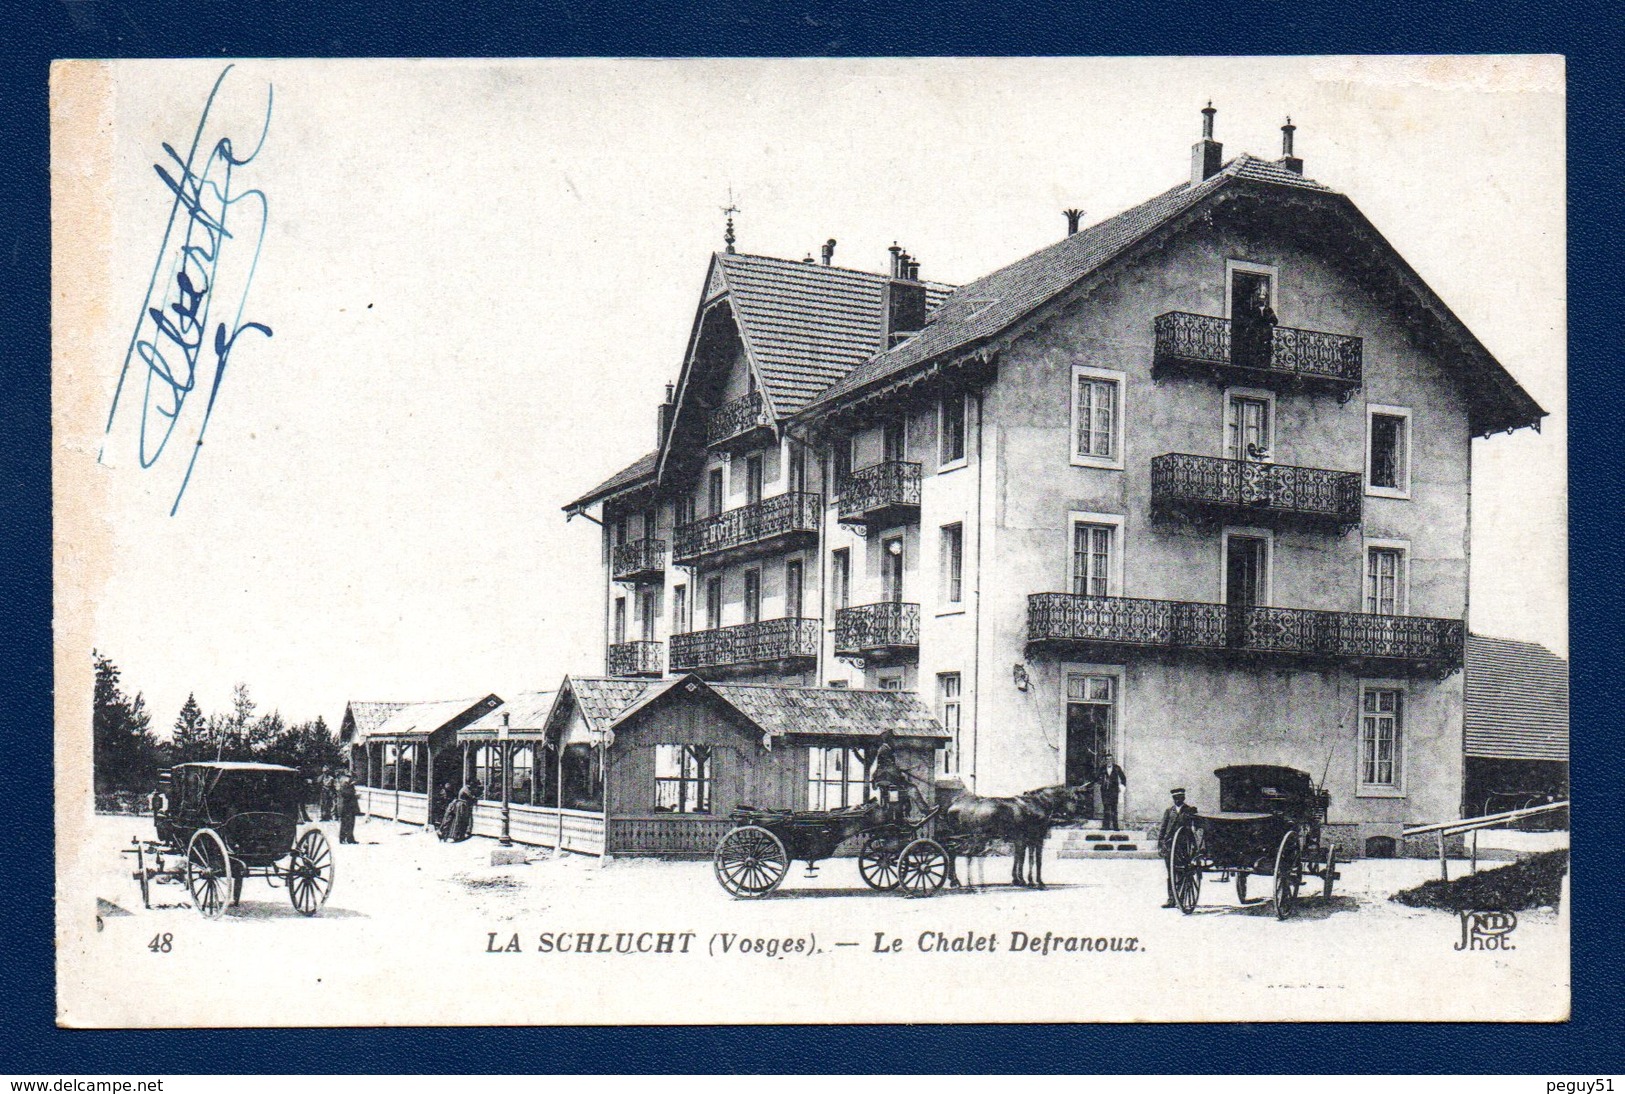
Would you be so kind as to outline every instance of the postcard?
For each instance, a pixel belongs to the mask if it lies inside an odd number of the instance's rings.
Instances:
[[[1454,57],[664,60],[60,61],[51,69],[58,1022],[75,1027],[1392,1020],[1564,1021],[1569,1013],[1564,60],[1555,56]]]

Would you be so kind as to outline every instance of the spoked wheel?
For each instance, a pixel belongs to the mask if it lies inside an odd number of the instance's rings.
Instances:
[[[1323,875],[1323,896],[1326,901],[1330,901],[1333,896],[1333,888],[1336,875],[1336,844],[1328,845],[1325,860],[1325,871]]]
[[[781,839],[766,829],[752,824],[732,829],[720,842],[714,856],[714,872],[719,882],[729,893],[739,898],[756,898],[764,896],[776,889],[788,874],[789,858]]]
[[[1236,872],[1235,881],[1235,885],[1238,902],[1244,905],[1247,903],[1248,895],[1248,881],[1249,875],[1245,870]]]
[[[213,830],[205,828],[195,832],[188,844],[187,853],[186,883],[194,907],[206,918],[218,919],[233,900],[234,886],[232,863],[223,841]]]
[[[888,891],[897,887],[899,879],[898,864],[899,841],[895,837],[881,836],[871,838],[865,842],[858,856],[859,871],[865,883],[872,889],[879,891]]]
[[[904,847],[897,860],[898,888],[907,898],[930,897],[941,889],[947,880],[949,869],[947,854],[943,846],[931,838],[918,838]]]
[[[1277,919],[1284,920],[1290,915],[1292,907],[1296,900],[1302,880],[1302,867],[1299,840],[1296,832],[1288,832],[1282,838],[1276,858],[1273,882],[1273,895],[1274,911]]]
[[[1196,835],[1193,829],[1188,826],[1177,829],[1169,846],[1167,861],[1168,875],[1175,903],[1183,914],[1192,914],[1197,906],[1202,883],[1203,872],[1197,857]]]
[[[320,830],[312,828],[299,837],[291,852],[286,878],[286,883],[292,905],[304,916],[313,916],[322,908],[331,892],[335,876],[335,863],[328,841]]]

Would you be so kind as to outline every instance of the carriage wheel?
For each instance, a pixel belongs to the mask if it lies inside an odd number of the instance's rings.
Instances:
[[[1336,874],[1336,844],[1328,846],[1325,862],[1325,871],[1323,875],[1323,896],[1326,901],[1330,901],[1333,896],[1334,879]]]
[[[223,841],[213,830],[205,828],[195,832],[187,846],[186,884],[194,906],[205,918],[218,919],[230,904],[234,887],[232,863]]]
[[[1302,881],[1302,864],[1300,859],[1299,842],[1296,832],[1289,831],[1283,837],[1277,853],[1273,884],[1273,897],[1275,916],[1280,920],[1286,919],[1290,914]]]
[[[782,883],[789,870],[789,857],[781,840],[769,830],[755,825],[746,825],[734,829],[724,836],[714,855],[714,871],[718,881],[732,895],[739,898],[757,898],[772,892]]]
[[[892,837],[873,837],[866,841],[858,856],[859,871],[865,883],[872,889],[879,891],[888,891],[897,887],[899,879],[898,862],[898,840]]]
[[[898,888],[906,896],[911,898],[932,896],[943,887],[947,879],[949,866],[947,854],[942,845],[930,838],[919,838],[908,844],[897,858]]]
[[[1176,830],[1170,844],[1167,859],[1168,876],[1176,905],[1183,914],[1192,914],[1197,906],[1203,878],[1202,867],[1197,858],[1196,833],[1187,825]]]
[[[325,903],[332,890],[335,874],[334,859],[327,840],[320,830],[312,828],[300,837],[291,852],[286,878],[287,887],[292,905],[304,916],[314,916]]]
[[[1248,882],[1249,874],[1244,870],[1236,872],[1235,883],[1237,898],[1239,903],[1243,904],[1247,904]]]

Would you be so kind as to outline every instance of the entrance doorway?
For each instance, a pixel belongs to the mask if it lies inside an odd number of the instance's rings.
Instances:
[[[1094,781],[1102,757],[1109,752],[1115,752],[1115,716],[1117,679],[1111,675],[1075,673],[1067,677],[1066,732],[1064,778],[1066,785],[1075,786]]]

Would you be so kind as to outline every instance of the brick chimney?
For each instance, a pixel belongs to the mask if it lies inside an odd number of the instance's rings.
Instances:
[[[1292,123],[1290,117],[1286,117],[1286,124],[1282,126],[1282,158],[1280,162],[1282,167],[1299,175],[1303,174],[1303,160],[1294,154],[1294,135],[1296,128]]]
[[[1202,139],[1195,143],[1192,148],[1191,185],[1197,185],[1216,174],[1222,165],[1222,144],[1214,140],[1214,118],[1216,111],[1210,100],[1208,104],[1201,112],[1204,118],[1202,128]]]
[[[883,348],[890,348],[920,330],[925,324],[926,300],[925,286],[919,279],[919,262],[894,243],[889,249],[891,256],[890,277],[883,292]]]
[[[665,386],[665,397],[658,410],[658,432],[656,442],[657,449],[664,445],[664,441],[669,430],[674,406],[674,385],[668,382]]]

